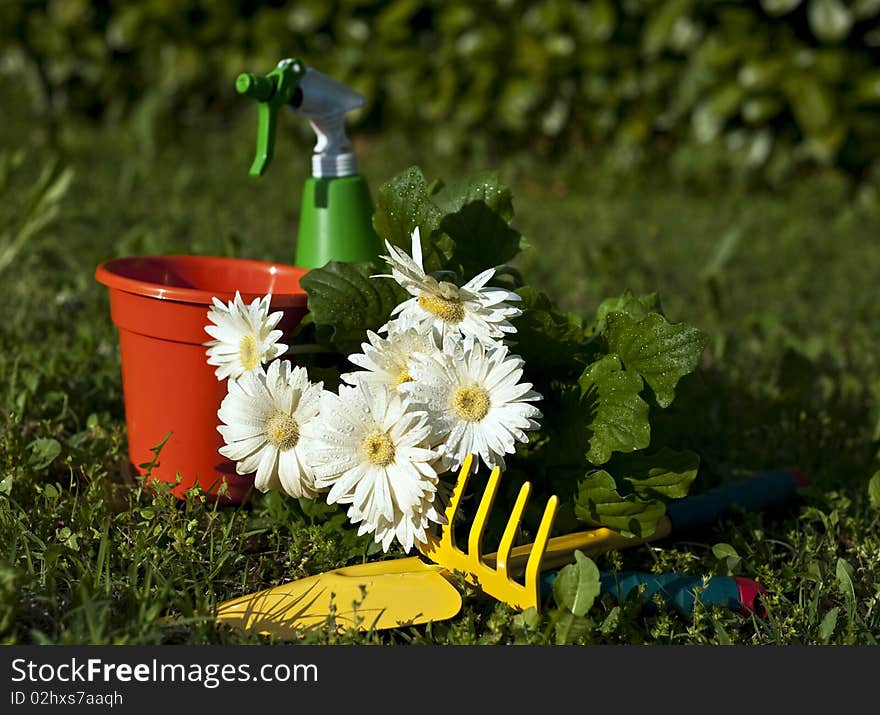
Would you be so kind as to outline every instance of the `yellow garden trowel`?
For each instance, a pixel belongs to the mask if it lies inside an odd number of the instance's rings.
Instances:
[[[521,488],[496,553],[483,554],[483,534],[500,480],[500,469],[494,469],[491,475],[469,530],[467,550],[458,549],[452,529],[446,527],[419,549],[433,564],[415,556],[335,569],[219,604],[216,621],[235,628],[286,639],[307,628],[333,624],[339,629],[380,630],[449,619],[459,613],[463,597],[453,582],[455,572],[490,595],[519,609],[541,606],[541,572],[570,562],[576,549],[591,556],[660,539],[675,533],[711,525],[733,510],[761,511],[791,503],[807,480],[794,470],[773,470],[667,505],[667,513],[648,538],[627,537],[604,527],[549,538],[558,502],[555,495],[548,500],[534,543],[516,547],[512,546],[531,487],[527,482]],[[453,524],[471,471],[473,458],[468,456],[460,472],[445,513],[448,523]]]
[[[295,629],[317,628],[334,621],[338,629],[379,630],[448,619],[456,615],[463,605],[460,591],[444,576],[445,569],[439,565],[426,563],[417,556],[349,566],[322,573],[222,603],[218,608],[217,621],[235,628],[280,638],[290,638]]]

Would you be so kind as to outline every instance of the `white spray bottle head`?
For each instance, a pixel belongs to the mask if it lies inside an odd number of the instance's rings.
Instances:
[[[306,67],[297,89],[289,105],[296,114],[306,117],[316,134],[316,142],[312,159],[312,175],[317,178],[325,177],[329,178],[354,175],[358,173],[357,162],[345,130],[345,116],[347,112],[363,106],[365,100],[363,96],[347,86],[311,67]],[[282,60],[280,65],[294,60]]]

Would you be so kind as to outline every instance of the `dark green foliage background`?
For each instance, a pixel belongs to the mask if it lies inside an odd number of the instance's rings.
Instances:
[[[5,70],[31,86],[44,112],[58,120],[71,114],[91,117],[133,112],[180,120],[209,108],[243,106],[232,90],[233,78],[241,71],[268,72],[281,57],[296,56],[363,92],[368,104],[353,117],[360,129],[394,130],[431,143],[435,152],[502,151],[518,146],[550,154],[580,146],[612,148],[626,165],[644,157],[644,148],[670,147],[685,150],[684,162],[715,162],[779,179],[803,162],[839,164],[859,173],[872,170],[880,156],[880,68],[880,2],[876,0],[590,0],[583,2],[562,0],[471,2],[467,0],[304,0],[297,2],[246,0],[148,0],[136,3],[119,0],[14,0],[0,4],[0,44]]]

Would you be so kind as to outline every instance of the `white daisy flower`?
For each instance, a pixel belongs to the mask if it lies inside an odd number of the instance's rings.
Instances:
[[[407,518],[396,518],[390,521],[380,516],[375,529],[354,506],[350,507],[347,515],[352,523],[359,524],[358,535],[373,532],[375,543],[380,543],[386,553],[395,537],[408,553],[416,542],[424,544],[434,524],[443,524],[447,523],[437,495],[425,495],[414,508],[412,514]]]
[[[402,384],[411,380],[410,369],[417,354],[432,355],[438,353],[439,349],[431,333],[421,333],[413,327],[401,330],[392,329],[386,339],[371,331],[367,331],[369,342],[362,343],[362,353],[350,355],[348,360],[364,370],[342,374],[340,379],[353,385],[362,380],[371,385],[383,385],[395,390]]]
[[[525,431],[537,429],[541,412],[531,402],[541,399],[541,395],[532,389],[532,383],[521,383],[524,361],[517,356],[509,355],[507,346],[491,348],[468,341],[456,345],[454,350],[437,354],[432,358],[419,359],[412,372],[413,380],[402,385],[400,390],[411,398],[416,408],[427,412],[434,431],[434,440],[445,443],[446,457],[452,469],[459,469],[468,453],[478,454],[487,467],[504,466],[504,455],[515,453],[515,442],[529,442]]]
[[[329,487],[328,503],[350,504],[348,516],[352,523],[360,523],[358,534],[373,533],[375,541],[387,551],[395,537],[407,552],[416,542],[425,543],[430,525],[445,523],[445,519],[435,506],[438,476],[434,466],[439,451],[427,447],[427,440],[431,432],[425,413],[413,411],[401,395],[384,387],[359,382],[355,387],[341,386],[338,395],[326,391],[322,394],[320,419],[309,425],[309,436],[312,441],[316,483],[319,488]]]
[[[392,312],[402,328],[414,326],[421,332],[433,332],[439,341],[450,332],[473,338],[485,344],[499,344],[506,334],[517,332],[508,319],[521,315],[522,311],[518,308],[508,305],[507,301],[520,301],[520,296],[505,289],[484,287],[494,275],[494,268],[484,271],[460,287],[448,282],[438,280],[424,271],[419,230],[417,226],[412,233],[412,257],[385,241],[390,255],[382,256],[391,269],[391,274],[373,277],[391,277],[414,297],[401,303]]]
[[[272,361],[266,373],[260,368],[228,381],[228,394],[223,400],[217,414],[223,424],[217,427],[226,444],[218,450],[224,456],[236,462],[236,472],[243,475],[256,472],[255,485],[262,492],[280,488],[292,497],[313,497],[317,494],[307,443],[302,436],[303,430],[318,416],[322,383],[310,384],[306,368],[292,367],[290,361]]]
[[[269,314],[271,295],[267,295],[261,299],[254,299],[250,305],[245,305],[238,290],[234,300],[226,304],[214,297],[213,306],[206,315],[213,324],[206,326],[205,330],[214,340],[205,343],[209,365],[216,365],[215,374],[219,381],[230,377],[235,378],[283,354],[289,346],[278,342],[283,333],[275,328],[283,316],[282,310]]]

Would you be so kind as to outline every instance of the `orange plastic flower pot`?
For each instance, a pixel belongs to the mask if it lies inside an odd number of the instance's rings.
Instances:
[[[234,464],[218,454],[223,442],[218,430],[217,410],[227,391],[226,381],[219,381],[207,361],[205,342],[212,339],[203,329],[209,324],[208,313],[214,296],[228,303],[238,290],[246,304],[271,292],[271,311],[282,310],[285,314],[278,326],[287,336],[307,312],[307,297],[299,283],[306,270],[286,265],[239,259],[184,255],[163,255],[118,258],[100,264],[94,277],[109,288],[111,319],[118,328],[129,455],[133,467],[143,476],[143,465],[154,460],[153,448],[168,437],[150,474],[151,478],[176,484],[172,491],[180,498],[196,483],[214,499],[225,482],[221,501],[238,504],[249,496],[253,486],[253,475],[237,476]]]

